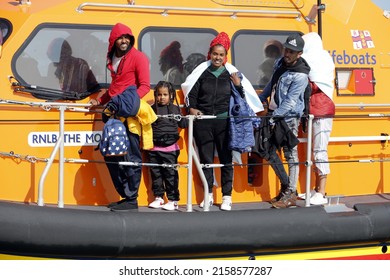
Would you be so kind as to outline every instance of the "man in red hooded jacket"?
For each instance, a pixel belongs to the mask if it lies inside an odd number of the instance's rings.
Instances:
[[[93,106],[106,104],[111,98],[124,92],[130,86],[136,86],[138,95],[142,98],[150,91],[150,82],[149,61],[146,55],[133,47],[135,39],[130,28],[123,24],[117,23],[112,29],[110,34],[108,51],[107,56],[107,68],[110,69],[112,81],[109,88],[95,99],[89,100]],[[142,159],[140,148],[140,142],[139,135],[127,131],[130,142],[130,146],[126,155],[113,157],[104,157],[114,185],[122,200],[107,205],[113,211],[126,211],[138,209],[137,197],[141,178],[141,166],[131,166],[112,164],[114,162],[124,162],[122,161],[141,163]]]
[[[149,61],[146,55],[140,51],[134,48],[135,39],[130,28],[123,24],[117,23],[112,29],[109,39],[109,44],[107,56],[107,67],[110,71],[112,80],[109,89],[96,99],[91,100],[92,105],[105,105],[112,97],[122,93],[128,86],[133,85],[137,86],[137,92],[141,99],[150,91],[150,82]]]

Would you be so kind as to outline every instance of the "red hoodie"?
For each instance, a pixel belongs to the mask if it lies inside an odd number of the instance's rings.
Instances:
[[[134,48],[135,39],[130,28],[123,24],[118,23],[112,28],[109,39],[109,44],[107,56],[107,68],[110,69],[112,81],[107,92],[102,95],[98,100],[101,104],[105,104],[114,96],[121,94],[128,86],[135,85],[137,88],[137,92],[140,97],[141,98],[147,94],[150,90],[150,82],[149,61],[146,55],[140,51]],[[112,57],[115,51],[115,41],[124,34],[129,35],[131,39],[130,41],[131,49],[122,57],[116,73],[113,71],[112,64]]]

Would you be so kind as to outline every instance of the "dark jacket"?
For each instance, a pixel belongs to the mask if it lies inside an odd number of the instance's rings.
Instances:
[[[254,134],[255,142],[255,146],[253,147],[252,152],[256,154],[262,158],[269,160],[270,156],[270,154],[276,151],[276,149],[275,145],[271,142],[271,138],[272,134],[271,129],[269,122],[269,118],[263,118],[261,122],[261,124],[259,128],[255,129]]]
[[[220,74],[218,78],[211,73],[209,69],[206,69],[201,75],[191,90],[188,95],[189,104],[188,108],[194,108],[199,110],[205,115],[216,115],[228,112],[229,108],[229,104],[231,93],[230,73],[226,69]]]
[[[176,105],[171,103],[168,105],[163,105],[153,104],[152,107],[155,113],[160,116],[165,115],[176,115],[176,119],[168,118],[164,117],[160,117],[152,124],[153,134],[153,141],[156,146],[168,146],[174,144],[179,138],[179,133],[178,128],[186,128],[188,125],[188,120],[184,118],[180,118],[181,114],[180,108]]]
[[[139,110],[140,106],[140,98],[137,92],[137,88],[134,86],[129,86],[124,92],[119,95],[115,96],[107,103],[106,108],[111,112],[115,113],[119,117],[123,117],[127,118],[129,117],[136,116]]]
[[[281,147],[286,146],[290,149],[296,146],[299,142],[298,138],[294,135],[287,125],[283,119],[278,119],[275,123],[273,130],[269,123],[269,118],[263,118],[261,124],[260,128],[255,130],[255,145],[252,152],[265,159],[268,160],[270,159],[270,155],[280,149]]]
[[[278,149],[285,146],[289,149],[293,148],[299,143],[298,139],[290,129],[284,119],[277,119],[279,120],[275,121],[275,125],[272,134],[271,141],[276,147]]]

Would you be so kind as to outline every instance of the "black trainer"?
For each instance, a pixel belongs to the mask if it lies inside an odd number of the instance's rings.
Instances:
[[[126,199],[124,199],[114,202],[111,203],[106,206],[109,208],[111,208],[120,204],[126,201]]]
[[[125,201],[115,206],[111,207],[111,211],[118,212],[136,211],[138,211],[138,203],[135,201],[131,201],[125,200]]]

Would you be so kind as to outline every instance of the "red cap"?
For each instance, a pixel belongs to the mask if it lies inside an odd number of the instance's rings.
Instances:
[[[230,48],[230,41],[229,37],[225,32],[221,32],[212,40],[210,44],[210,48],[211,48],[217,45],[222,45],[225,49],[227,53]],[[225,64],[227,62],[227,58],[226,56],[223,64]],[[210,59],[210,54],[209,52],[207,59]]]
[[[210,44],[210,48],[214,47],[216,45],[222,45],[226,50],[227,52],[230,48],[230,41],[229,37],[225,32],[221,32],[212,40]]]

